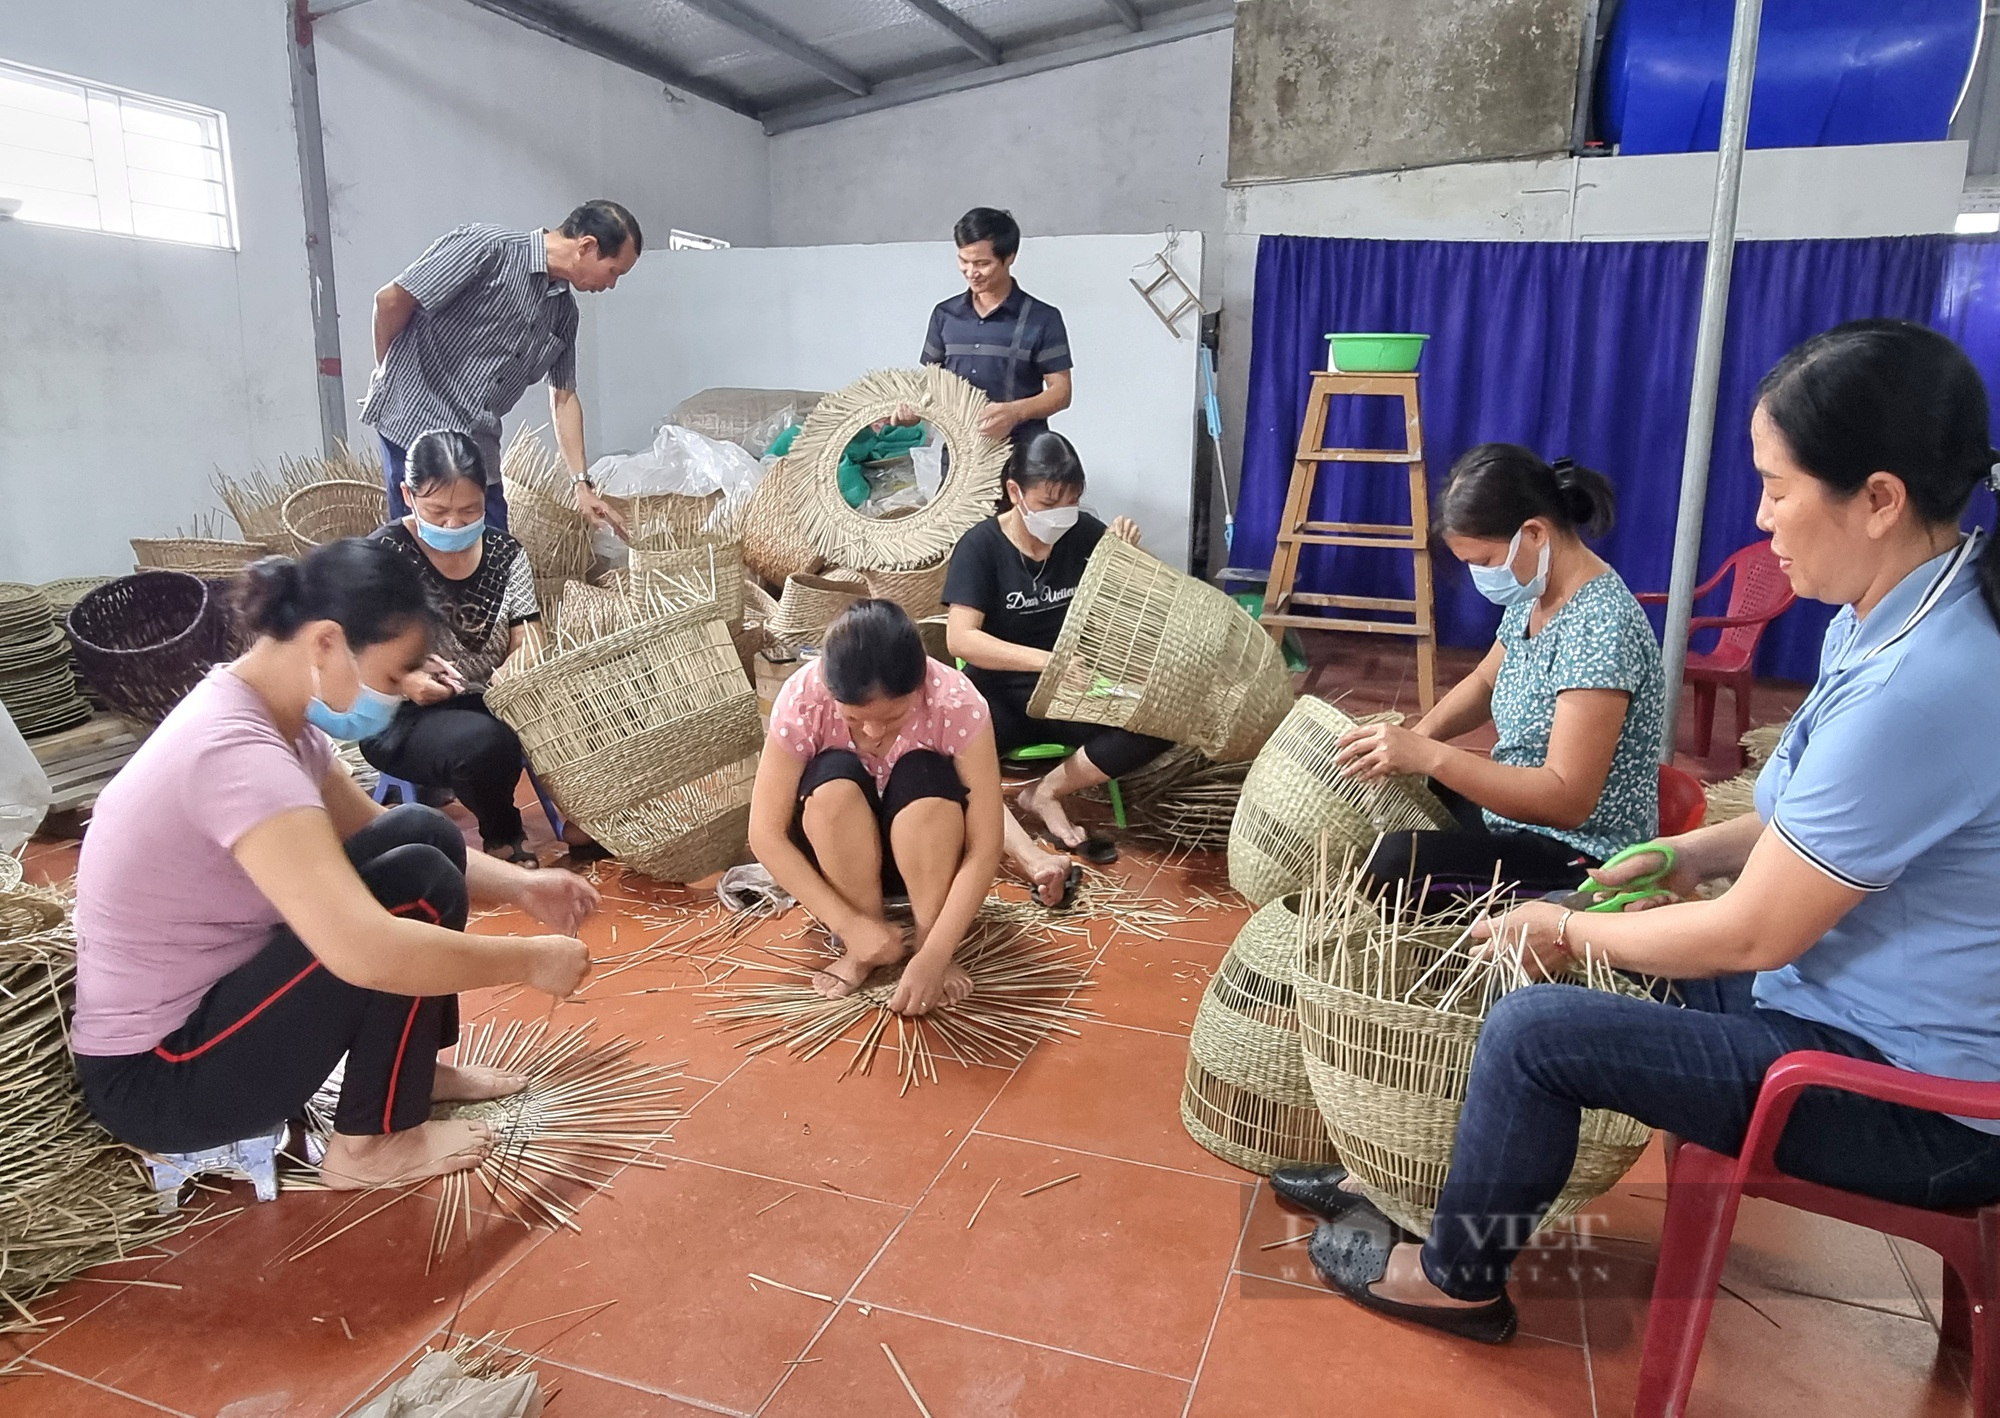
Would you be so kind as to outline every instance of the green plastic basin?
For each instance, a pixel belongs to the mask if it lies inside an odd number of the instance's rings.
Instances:
[[[1329,333],[1329,366],[1332,371],[1343,373],[1401,373],[1415,370],[1428,336],[1424,334],[1397,333]]]

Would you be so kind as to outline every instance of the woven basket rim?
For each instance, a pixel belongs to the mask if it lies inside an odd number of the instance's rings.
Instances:
[[[990,403],[982,391],[939,365],[875,371],[824,397],[803,422],[790,454],[799,475],[780,489],[795,498],[795,521],[802,538],[828,563],[859,569],[899,570],[931,564],[990,512],[1012,444],[980,434],[979,423]],[[849,441],[864,428],[891,416],[902,403],[914,406],[941,436],[951,457],[938,492],[914,512],[893,519],[873,518],[848,505],[839,490],[837,469]],[[915,561],[898,550],[904,546],[926,549]]]
[[[209,582],[186,572],[162,569],[150,569],[114,579],[88,593],[77,601],[64,620],[64,626],[73,641],[94,654],[104,656],[150,655],[179,645],[201,631],[207,622],[210,604],[214,594]],[[200,589],[201,599],[191,620],[182,630],[173,636],[138,647],[115,647],[102,645],[77,629],[72,620],[80,610],[99,596],[106,596],[128,583],[161,577],[191,583]]]

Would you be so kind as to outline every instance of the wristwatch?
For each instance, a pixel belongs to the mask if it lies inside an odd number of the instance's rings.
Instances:
[[[595,486],[590,480],[587,473],[578,473],[573,475],[573,483],[590,489],[595,492]]]

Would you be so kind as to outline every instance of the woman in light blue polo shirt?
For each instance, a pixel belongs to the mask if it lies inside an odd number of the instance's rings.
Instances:
[[[1495,1343],[1515,1328],[1505,1281],[1515,1252],[1570,1173],[1581,1109],[1611,1108],[1725,1154],[1738,1151],[1767,1068],[1789,1051],[1818,1050],[1964,1080],[2000,1082],[2000,541],[1959,528],[1973,490],[1995,478],[1986,391],[1969,359],[1945,337],[1913,323],[1875,320],[1843,325],[1796,348],[1764,379],[1750,432],[1764,491],[1757,516],[1798,594],[1841,606],[1827,633],[1818,681],[1758,781],[1756,814],[1673,839],[1675,903],[1621,915],[1579,914],[1544,901],[1517,907],[1493,927],[1546,965],[1587,954],[1629,971],[1676,980],[1686,1008],[1549,983],[1517,991],[1493,1008],[1479,1041],[1450,1173],[1427,1241],[1401,1236],[1369,1203],[1329,1188],[1317,1209],[1340,1216],[1319,1228],[1310,1249],[1323,1275],[1347,1296],[1382,1312]],[[1972,1206],[2000,1199],[2000,1127],[1816,1089],[1799,1102],[1776,1155],[1787,1173],[1843,1189],[1925,1208]],[[1687,900],[1696,882],[1729,875],[1736,883],[1716,900]],[[1656,854],[1599,876],[1609,886],[1660,866]]]

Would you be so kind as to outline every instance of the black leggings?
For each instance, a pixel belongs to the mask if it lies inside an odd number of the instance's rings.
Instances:
[[[515,800],[522,771],[523,749],[514,730],[491,713],[480,694],[466,694],[425,706],[404,704],[389,729],[359,745],[364,758],[379,770],[422,787],[448,787],[476,818],[484,844],[492,848],[522,841],[524,824]]]
[[[1084,750],[1093,766],[1110,778],[1119,778],[1148,763],[1172,746],[1172,741],[1100,725],[1030,716],[1028,707],[1035,676],[1023,675],[1020,683],[983,680],[978,685],[987,700],[992,716],[998,751],[1002,757],[1028,745],[1058,743]]]
[[[894,818],[911,803],[926,798],[945,798],[964,808],[969,795],[952,759],[929,749],[903,753],[892,769],[885,789],[878,791],[874,776],[855,752],[844,749],[826,749],[818,753],[807,765],[798,788],[788,836],[818,870],[818,857],[803,828],[804,805],[814,791],[828,782],[843,780],[857,783],[876,818],[881,841],[882,887],[885,896],[905,894],[905,884],[894,860],[890,834]]]
[[[1479,808],[1461,795],[1434,782],[1429,786],[1460,824],[1456,831],[1424,831],[1384,834],[1363,869],[1382,887],[1406,880],[1414,887],[1429,879],[1434,893],[1455,897],[1487,890],[1492,884],[1497,864],[1501,883],[1513,883],[1526,894],[1574,890],[1582,884],[1587,870],[1601,863],[1572,846],[1542,832],[1522,830],[1496,831],[1487,826]]]
[[[79,1056],[76,1061],[89,1111],[120,1141],[155,1152],[191,1152],[267,1133],[299,1113],[345,1053],[347,1062],[335,1117],[335,1131],[359,1136],[411,1129],[428,1119],[436,1054],[457,1042],[457,996],[412,998],[353,986],[332,975],[290,929],[280,925],[256,956],[214,984],[185,1023],[149,1052],[122,1056]],[[462,930],[468,915],[464,837],[447,817],[433,809],[412,805],[392,809],[349,839],[346,851],[369,890],[392,913]]]

